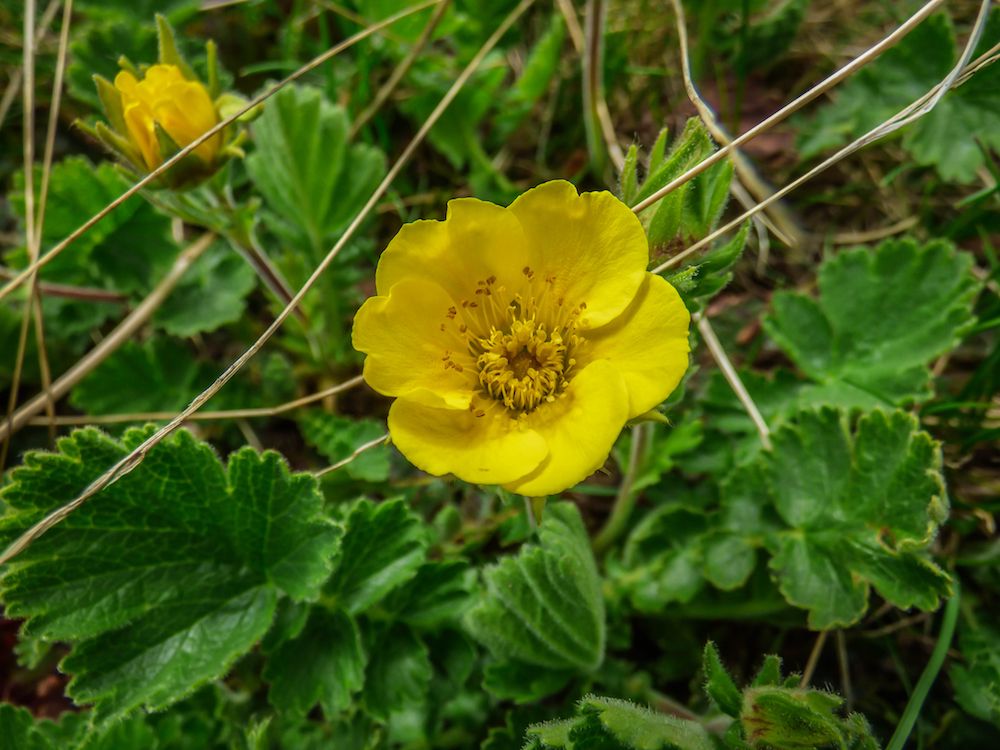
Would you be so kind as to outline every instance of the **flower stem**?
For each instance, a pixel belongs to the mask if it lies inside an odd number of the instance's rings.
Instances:
[[[634,479],[647,443],[648,430],[645,425],[640,424],[633,427],[628,463],[609,517],[604,526],[594,539],[593,548],[595,552],[600,553],[606,550],[623,532],[631,515],[637,500],[637,493],[633,492]]]

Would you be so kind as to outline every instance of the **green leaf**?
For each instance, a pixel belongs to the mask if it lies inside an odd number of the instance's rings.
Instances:
[[[0,750],[48,750],[54,746],[36,729],[34,720],[31,714],[27,709],[11,705],[3,702],[0,706]]]
[[[342,612],[331,612],[319,607],[313,607],[302,630],[294,637],[284,641],[268,654],[268,661],[263,677],[270,685],[269,700],[278,711],[305,714],[319,702],[328,719],[349,708],[353,695],[362,689],[367,658],[363,649],[359,630],[353,618]]]
[[[870,587],[875,587],[884,598],[901,608],[934,609],[950,590],[950,578],[923,554],[948,514],[948,502],[942,478],[940,448],[928,434],[919,431],[916,419],[907,413],[874,411],[861,417],[853,434],[849,432],[846,418],[834,409],[804,412],[772,435],[774,450],[761,459],[768,495],[788,529],[770,536],[768,544],[772,551],[771,570],[788,602],[809,610],[809,626],[818,630],[853,624],[864,615]]]
[[[588,536],[575,506],[568,502],[548,505],[538,532],[538,544],[525,544],[516,556],[507,557],[483,572],[486,589],[465,617],[466,626],[474,637],[488,647],[497,660],[513,660],[552,670],[586,672],[594,671],[603,662],[605,642],[605,617],[600,578],[591,551]]]
[[[638,179],[637,175],[638,161],[638,148],[636,144],[631,144],[627,150],[623,166],[621,171],[619,187],[623,202],[630,206],[635,204],[635,197],[638,191]]]
[[[703,513],[688,509],[686,502],[662,503],[641,519],[630,534],[624,546],[620,570],[613,569],[615,583],[627,594],[633,605],[641,612],[658,612],[672,602],[688,602],[703,588],[701,538],[710,529],[708,519]]]
[[[724,713],[734,717],[738,717],[742,708],[742,695],[723,664],[717,648],[713,642],[709,641],[706,645],[703,654],[703,666],[706,678],[705,691]]]
[[[179,411],[209,382],[207,374],[195,359],[187,346],[174,340],[158,338],[141,343],[127,341],[96,368],[73,389],[70,399],[71,404],[85,413],[97,415],[104,414],[167,411]]]
[[[248,175],[265,200],[264,222],[282,241],[318,260],[347,226],[386,171],[383,153],[368,145],[347,143],[349,124],[344,110],[328,101],[320,90],[311,87],[291,85],[284,88],[269,101],[262,115],[251,125],[255,150],[245,160]]]
[[[708,535],[702,542],[703,550],[703,573],[712,585],[721,590],[733,590],[741,587],[748,580],[756,565],[756,548],[747,537],[740,533],[722,532]]]
[[[345,533],[335,570],[324,590],[325,595],[335,600],[337,604],[351,614],[362,612],[381,600],[392,590],[411,580],[425,560],[429,540],[420,518],[408,510],[404,500],[398,499],[377,504],[363,499],[354,504],[345,521]]]
[[[432,671],[428,650],[421,640],[408,627],[396,625],[376,633],[369,651],[371,655],[366,673],[363,699],[368,712],[374,717],[384,720],[392,713],[422,701],[426,695]]]
[[[870,65],[861,70],[834,93],[833,102],[802,127],[799,147],[803,157],[811,157],[863,134],[923,95],[945,77],[959,55],[950,16],[942,13],[930,17]],[[943,180],[965,183],[973,181],[978,170],[984,166],[984,152],[979,145],[1000,150],[1000,68],[992,64],[979,71],[964,85],[947,93],[930,113],[903,130],[902,145],[918,164],[934,167]],[[981,54],[1000,41],[1000,12],[994,9],[974,56]]]
[[[707,732],[699,723],[654,712],[623,700],[587,695],[577,705],[578,717],[570,720],[530,726],[527,732],[528,740],[535,740],[535,748],[565,748],[572,750],[713,750],[714,746]]]
[[[1000,727],[1000,629],[993,624],[981,621],[975,625],[963,624],[959,640],[960,650],[965,661],[965,665],[955,664],[949,671],[957,702],[967,713]]]
[[[447,623],[458,622],[471,603],[475,576],[468,563],[463,560],[452,559],[444,561],[430,561],[423,564],[406,586],[398,588],[386,599],[384,607],[398,618],[416,628],[437,629]]]
[[[249,264],[224,242],[219,241],[212,244],[206,252],[196,260],[154,315],[153,321],[169,334],[181,337],[210,332],[241,319],[246,309],[246,298],[257,286],[257,276]]]
[[[972,257],[939,240],[919,246],[914,240],[888,240],[873,250],[862,248],[844,251],[824,262],[819,273],[819,299],[786,290],[773,295],[773,313],[763,322],[769,334],[815,383],[800,397],[813,403],[866,408],[879,404],[900,405],[932,396],[928,362],[953,348],[974,321],[970,309],[978,287],[970,273]]]
[[[317,449],[332,464],[349,457],[356,448],[385,434],[386,428],[384,423],[371,419],[353,419],[317,410],[311,410],[297,420],[306,441]],[[388,479],[390,470],[390,448],[386,445],[367,450],[342,469],[353,479],[370,482],[380,482]]]
[[[749,232],[750,222],[745,222],[736,234],[727,240],[721,241],[697,260],[691,262],[680,270],[664,277],[677,289],[689,310],[695,312],[703,309],[706,303],[728,285],[733,275],[733,269],[742,256]]]
[[[752,682],[752,687],[771,686],[776,686],[780,685],[782,680],[781,673],[781,658],[775,655],[767,655],[761,667]]]
[[[182,430],[153,449],[140,467],[99,493],[18,556],[6,568],[0,587],[8,616],[26,618],[26,632],[51,641],[69,641],[73,647],[61,668],[73,675],[68,691],[80,703],[96,703],[103,716],[120,716],[138,706],[157,710],[178,700],[200,684],[223,675],[235,659],[250,649],[269,627],[278,597],[285,594],[299,600],[317,596],[339,537],[338,528],[320,515],[322,502],[312,476],[291,473],[279,455],[243,449],[231,455],[225,468],[209,446]],[[149,430],[128,430],[120,442],[87,428],[59,441],[59,453],[29,453],[0,496],[6,508],[0,529],[5,544],[56,507],[76,496],[107,468],[141,443]]]
[[[96,731],[91,725],[91,716],[85,713],[65,712],[55,721],[48,719],[35,719],[27,709],[4,703],[0,705],[0,750],[63,750],[70,747],[80,750],[148,750],[158,745],[153,731],[142,716],[136,716]]]
[[[575,675],[574,670],[541,669],[523,662],[509,660],[487,662],[484,672],[483,687],[490,693],[499,699],[512,700],[521,704],[538,702],[564,688]]]

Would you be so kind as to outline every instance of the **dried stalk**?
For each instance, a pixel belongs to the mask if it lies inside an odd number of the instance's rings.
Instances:
[[[319,478],[339,469],[355,460],[360,455],[369,450],[384,444],[391,438],[388,434],[384,434],[355,448],[350,455],[326,468],[317,471],[313,473],[315,477]]]
[[[698,328],[702,338],[728,383],[755,425],[759,435],[761,443],[765,449],[770,450],[772,446],[769,428],[761,413],[746,388],[717,337],[706,316],[697,314],[696,319]]]
[[[198,412],[191,415],[187,421],[208,421],[234,419],[243,420],[253,418],[273,418],[287,413],[363,384],[363,376],[359,375],[341,383],[318,392],[272,407],[266,407]],[[174,418],[176,411],[165,412],[145,412],[98,415],[72,415],[56,417],[56,425],[61,426],[69,426],[131,423],[168,420]],[[46,420],[36,418],[29,421],[28,426],[45,424]]]
[[[452,0],[442,0],[439,4],[423,29],[419,37],[385,82],[378,91],[372,101],[356,119],[351,126],[348,137],[352,139],[382,106],[412,66],[431,38],[434,32],[450,6]]]

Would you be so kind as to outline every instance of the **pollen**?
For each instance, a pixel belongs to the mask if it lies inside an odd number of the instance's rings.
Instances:
[[[573,335],[568,342],[560,330],[549,330],[546,325],[532,319],[514,320],[506,331],[493,328],[488,337],[481,338],[478,343],[482,351],[477,360],[480,384],[488,396],[502,403],[509,410],[516,412],[530,412],[543,403],[554,401],[564,387],[573,361],[569,356],[569,347],[572,343]]]

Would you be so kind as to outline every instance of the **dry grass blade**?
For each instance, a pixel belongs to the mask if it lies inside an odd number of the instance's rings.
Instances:
[[[192,414],[187,421],[243,420],[253,418],[271,418],[279,416],[345,391],[364,383],[364,377],[360,375],[318,392],[276,406],[212,411],[203,411]],[[69,426],[130,423],[171,420],[175,415],[175,411],[167,412],[143,412],[100,415],[62,416],[56,417],[56,425],[61,426]],[[31,426],[47,424],[47,420],[32,419],[27,424]]]
[[[814,673],[827,638],[829,634],[829,630],[822,630],[818,634],[811,651],[801,677],[799,688],[803,689],[807,688]]]
[[[52,384],[49,394],[40,393],[12,414],[12,418],[0,426],[0,439],[5,439],[25,425],[44,408],[49,397],[56,400],[62,397],[77,383],[133,335],[159,307],[194,261],[205,251],[214,239],[214,234],[205,234],[182,252],[169,271],[146,298],[111,332],[95,347]]]
[[[410,69],[417,58],[429,41],[435,30],[451,5],[451,0],[442,0],[425,26],[417,40],[380,88],[367,108],[354,120],[349,133],[349,138],[353,138],[380,108],[388,98],[402,79]]]
[[[4,93],[0,100],[0,130],[4,123],[22,82],[23,70],[19,67],[11,75]],[[35,43],[40,42],[46,35],[59,7],[60,0],[51,0],[43,13],[34,35]]]
[[[682,78],[687,95],[707,128],[717,142],[723,145],[731,144],[732,140],[712,109],[700,95],[692,77],[686,21],[682,3],[678,0],[671,0],[676,21],[680,51]],[[773,192],[758,176],[746,156],[734,147],[730,152],[737,178],[733,181],[731,191],[734,197],[747,209]],[[774,204],[758,217],[779,240],[788,247],[795,247],[801,244],[801,234],[789,211],[780,204]]]
[[[947,91],[969,78],[972,72],[981,68],[985,60],[992,59],[989,52],[973,62],[969,61],[986,25],[992,0],[982,0],[980,11],[963,51],[956,64],[942,81],[921,97],[846,146],[801,176],[738,217],[653,269],[653,273],[659,273],[676,265],[681,261],[737,227],[745,220],[759,212],[851,154],[915,121],[930,112]],[[726,149],[721,149],[713,155],[721,153]]]
[[[55,74],[53,83],[42,168],[42,179],[39,191],[39,199],[33,235],[28,237],[29,261],[34,262],[39,257],[44,229],[48,194],[54,151],[56,134],[61,106],[62,85],[65,72],[73,5],[72,0],[65,0],[64,3]],[[28,298],[32,306],[42,390],[47,397],[46,408],[49,419],[49,440],[54,446],[56,431],[54,422],[55,414],[55,404],[49,392],[51,385],[51,371],[48,359],[42,307],[38,289],[39,275],[35,273],[30,280]],[[0,468],[5,464],[5,454],[0,461]]]
[[[913,15],[878,43],[767,118],[737,137],[729,144],[723,147],[633,207],[633,211],[638,213],[653,204],[678,187],[725,158],[734,150],[767,131],[831,88],[835,86],[897,43],[932,13],[942,5],[945,0],[931,0]]]
[[[314,476],[318,478],[333,472],[352,462],[362,454],[369,450],[384,444],[391,438],[388,434],[384,434],[355,448],[350,455],[326,468],[314,472]]]
[[[93,287],[85,287],[51,282],[39,281],[36,287],[41,295],[67,298],[88,301],[113,302],[123,303],[127,301],[127,296],[119,292]],[[14,278],[16,272],[8,268],[0,266],[0,278],[9,279]]]
[[[571,0],[556,0],[556,4],[565,21],[568,33],[574,48],[578,54],[583,54],[585,42],[582,27],[581,27]]]
[[[753,422],[758,432],[761,442],[765,449],[771,450],[770,430],[758,408],[748,392],[705,315],[697,315],[696,319],[698,328],[702,338],[727,381]]]
[[[21,285],[40,268],[45,266],[108,214],[152,182],[203,143],[268,99],[283,88],[341,52],[380,30],[412,14],[437,4],[443,0],[427,0],[397,13],[361,31],[326,51],[253,99],[244,107],[223,120],[197,138],[135,184],[89,219],[35,262],[31,264],[0,289],[1,300]]]
[[[519,17],[533,4],[534,0],[522,0],[497,28],[467,65],[398,158],[382,181],[336,243],[293,298],[258,339],[223,372],[211,386],[200,394],[167,424],[151,436],[87,487],[80,495],[47,516],[13,542],[0,557],[0,565],[8,562],[36,538],[66,517],[82,504],[113,482],[127,474],[140,464],[151,449],[173,432],[210,399],[257,353],[279,328],[352,236],[386,191],[430,130],[490,52]]]
[[[605,99],[603,79],[604,63],[604,33],[606,14],[606,7],[603,0],[589,0],[586,7],[585,22],[585,43],[583,57],[583,81],[584,109],[586,113],[588,132],[596,127],[600,132],[608,154],[616,170],[620,171],[624,166],[625,156],[616,138],[614,126]]]
[[[23,154],[25,221],[25,229],[29,264],[37,258],[37,247],[35,240],[34,140],[35,36],[35,0],[26,0],[24,11],[24,31],[22,72],[23,88],[22,100],[23,104]],[[24,302],[6,415],[6,419],[9,426],[17,402],[26,351],[29,330],[35,309],[37,274],[30,274],[28,293]],[[0,445],[0,472],[5,467],[9,446],[9,432]],[[43,378],[48,368],[44,365],[44,338],[39,327],[39,356]]]

